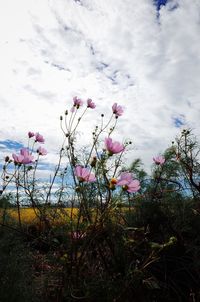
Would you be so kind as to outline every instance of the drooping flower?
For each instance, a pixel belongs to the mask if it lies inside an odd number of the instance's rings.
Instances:
[[[35,142],[37,142],[44,143],[45,141],[45,140],[41,134],[37,133],[35,135]]]
[[[78,96],[76,96],[73,98],[74,104],[75,107],[76,105],[77,109],[81,106],[83,105],[83,101],[80,99],[76,97]]]
[[[123,151],[124,151],[125,147],[124,145],[116,141],[115,142],[113,141],[112,140],[109,136],[108,138],[105,138],[105,145],[107,152],[108,150],[109,155],[111,155],[119,153]]]
[[[72,239],[76,240],[83,239],[86,235],[86,233],[84,232],[82,232],[78,230],[79,231],[75,231],[71,233]]]
[[[117,185],[122,186],[123,190],[124,190],[130,193],[134,193],[138,191],[140,188],[140,183],[137,179],[133,179],[132,176],[132,174],[128,172],[124,172],[120,175],[120,179],[117,181]]]
[[[20,154],[19,155],[13,154],[12,155],[13,158],[15,163],[28,164],[32,163],[34,160],[34,156],[33,156],[29,153],[28,149],[24,148],[23,147],[20,151]]]
[[[83,101],[82,100],[77,98],[77,97],[76,95],[73,99],[74,103],[74,107],[78,108],[77,109],[82,106],[83,106]]]
[[[116,117],[117,117],[122,115],[124,111],[122,107],[123,106],[121,106],[116,103],[114,103],[112,107],[113,115],[114,113]]]
[[[28,133],[28,137],[31,138],[35,136],[35,134],[33,132],[29,131]]]
[[[83,167],[79,165],[75,167],[75,175],[81,183],[82,182],[92,182],[96,181],[96,179],[95,175],[91,173],[88,169]]]
[[[74,104],[73,105],[72,109],[71,107],[71,112],[74,112],[75,108],[79,109],[83,104],[83,101],[81,99],[77,98],[77,97],[76,95],[73,99]]]
[[[47,151],[44,147],[43,149],[41,146],[37,149],[38,154],[43,156],[46,155],[47,155]]]
[[[162,156],[156,156],[158,157],[153,157],[153,161],[154,161],[156,165],[163,165],[165,161],[165,158]]]
[[[87,102],[87,107],[93,109],[96,107],[95,103],[90,99],[88,99]]]

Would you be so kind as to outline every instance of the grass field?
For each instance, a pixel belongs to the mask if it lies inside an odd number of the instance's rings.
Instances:
[[[33,224],[38,223],[42,214],[46,215],[51,222],[56,225],[64,224],[64,223],[68,222],[71,218],[75,219],[76,218],[78,213],[78,209],[76,208],[71,208],[53,209],[49,209],[44,213],[41,211],[37,209],[31,208],[21,208],[20,211],[21,222],[25,224]],[[6,218],[8,220],[13,220],[17,222],[18,220],[18,212],[16,208],[12,209],[5,209],[7,210],[0,209],[0,213],[1,221]]]
[[[52,225],[56,226],[57,225],[62,225],[66,223],[70,222],[70,220],[76,221],[77,217],[78,217],[79,209],[77,208],[49,208],[45,210],[45,213],[42,209],[26,208],[20,208],[20,215],[21,223],[24,224],[36,224],[40,221],[40,217],[46,217]],[[6,223],[13,222],[18,222],[19,220],[18,212],[17,208],[9,208],[7,209],[0,209],[0,221],[2,222],[6,220]],[[118,214],[121,213],[121,214],[133,209],[133,207],[130,209],[126,207],[122,207],[124,208],[118,209]],[[116,209],[111,208],[109,211],[110,215],[114,218],[114,211],[116,215]],[[92,217],[96,217],[95,210],[91,210],[93,211]]]

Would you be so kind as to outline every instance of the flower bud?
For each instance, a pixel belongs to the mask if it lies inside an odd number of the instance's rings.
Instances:
[[[117,179],[116,178],[112,178],[110,182],[110,183],[115,184],[117,184]]]
[[[90,167],[95,167],[97,162],[97,157],[95,156],[93,157],[92,157],[90,165],[92,166]]]
[[[80,192],[81,191],[81,187],[79,186],[78,185],[75,189],[76,192]]]
[[[61,122],[63,119],[63,117],[61,115],[60,118]]]
[[[9,162],[9,156],[6,156],[5,158],[5,162]]]

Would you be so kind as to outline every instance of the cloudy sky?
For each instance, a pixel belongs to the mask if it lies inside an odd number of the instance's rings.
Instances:
[[[123,117],[119,118],[118,129],[115,135],[117,140],[130,139],[134,142],[134,150],[129,153],[129,160],[140,157],[148,167],[151,163],[153,156],[162,152],[169,146],[176,135],[185,127],[193,128],[197,137],[200,129],[200,112],[200,0],[174,0],[170,1],[134,0],[0,0],[0,76],[1,80],[0,91],[0,161],[7,154],[11,154],[27,143],[27,131],[41,132],[47,141],[45,145],[49,152],[44,162],[55,163],[63,137],[59,125],[59,116],[67,109],[71,109],[72,97],[76,95],[84,99],[92,98],[97,106],[95,112],[89,111],[81,129],[83,132],[82,141],[88,144],[91,137],[92,125],[96,124],[102,112],[109,118],[112,104],[116,102],[125,108]]]

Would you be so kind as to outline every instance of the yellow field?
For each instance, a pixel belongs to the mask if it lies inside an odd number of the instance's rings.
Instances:
[[[44,213],[43,213],[37,209],[29,208],[21,208],[20,210],[20,214],[21,222],[25,224],[34,224],[40,221],[40,217],[43,215],[49,219],[54,225],[59,224],[63,224],[70,221],[71,217],[73,220],[76,216],[77,218],[78,209],[73,207],[73,211],[71,208],[53,209],[49,209]],[[5,215],[16,221],[18,221],[18,212],[16,208],[14,209],[7,209],[6,212],[2,209],[0,209],[0,216],[1,222]]]
[[[62,225],[71,221],[76,221],[77,217],[78,217],[79,209],[77,208],[49,208],[45,210],[45,213],[42,209],[26,208],[20,208],[20,219],[22,224],[36,224],[40,222],[41,222],[41,218],[44,217],[48,220],[50,224],[55,226]],[[0,209],[0,222],[7,223],[12,223],[13,221],[18,222],[19,220],[18,212],[17,208],[10,208],[10,209],[3,210],[5,209]],[[122,210],[117,210],[111,207],[107,213],[114,219],[117,217],[120,219],[122,218],[122,212],[123,214],[131,209],[131,212],[134,208],[129,209],[124,207],[120,209]],[[92,216],[95,218],[96,216],[94,208],[92,211],[93,212]]]

